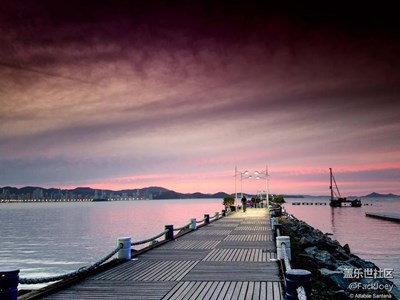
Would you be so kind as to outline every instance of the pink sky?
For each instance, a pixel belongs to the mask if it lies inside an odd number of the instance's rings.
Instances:
[[[2,47],[0,51],[0,186],[18,186],[66,187],[89,186],[94,188],[121,189],[161,186],[181,192],[235,192],[234,174],[235,166],[241,171],[269,170],[271,193],[328,195],[329,167],[333,169],[343,194],[363,195],[373,191],[400,194],[400,101],[399,34],[384,22],[393,16],[389,12],[372,10],[354,17],[351,10],[334,16],[323,11],[295,14],[284,9],[216,4],[211,8],[202,3],[171,6],[161,1],[141,5],[122,1],[117,5],[109,5],[108,1],[80,5],[76,2],[58,2],[44,1],[40,7],[29,3],[17,5],[10,1],[1,13],[0,36]],[[265,188],[265,181],[243,180],[243,190],[252,193]]]

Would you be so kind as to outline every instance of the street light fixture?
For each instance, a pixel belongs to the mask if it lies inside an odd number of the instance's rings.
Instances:
[[[237,170],[237,167],[235,167],[235,205],[236,203],[238,198],[237,195],[237,185],[236,185],[238,173],[240,175],[241,189],[241,198],[243,198],[242,184],[242,180],[245,179],[252,179],[252,175],[246,170],[243,172]]]
[[[266,179],[266,196],[267,208],[269,208],[269,181],[268,166],[266,166],[266,170],[263,172],[255,171],[254,174],[256,179]],[[238,171],[236,166],[235,169],[235,204],[237,201],[237,188],[236,184],[237,180],[237,175],[240,174],[241,186],[241,198],[243,198],[242,185],[242,180],[245,179],[251,179],[253,178],[251,174],[246,170],[243,172]]]
[[[266,168],[265,172],[263,172],[255,171],[254,174],[256,175],[256,179],[266,179],[266,197],[267,209],[269,209],[269,179],[268,166],[266,166]]]

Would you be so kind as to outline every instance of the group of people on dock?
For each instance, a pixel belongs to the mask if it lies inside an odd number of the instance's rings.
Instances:
[[[252,198],[249,202],[247,199],[245,195],[244,194],[241,200],[243,209],[243,212],[246,212],[247,205],[249,205],[249,207],[256,207],[256,203],[258,203],[255,198]]]

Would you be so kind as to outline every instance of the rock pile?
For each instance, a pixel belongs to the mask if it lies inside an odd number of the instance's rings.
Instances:
[[[348,244],[341,246],[339,242],[330,238],[329,234],[326,234],[291,216],[284,214],[280,216],[280,222],[282,226],[283,235],[290,236],[291,242],[292,260],[291,262],[292,268],[305,269],[311,271],[313,278],[313,299],[355,299],[359,298],[366,299],[399,299],[400,293],[395,285],[386,278],[391,276],[383,276],[381,269],[371,262],[366,261],[351,253],[350,248]]]

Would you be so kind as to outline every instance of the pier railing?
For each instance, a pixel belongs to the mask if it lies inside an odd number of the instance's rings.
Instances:
[[[89,266],[83,267],[73,272],[68,273],[61,275],[51,276],[47,277],[31,278],[19,278],[19,283],[22,284],[36,284],[52,282],[61,280],[68,279],[78,276],[95,269],[113,256],[120,250],[123,248],[123,244],[121,242],[116,248],[107,255],[96,262]]]
[[[131,259],[133,250],[131,246],[137,246],[149,243],[148,246],[134,253],[141,253],[149,250],[168,241],[173,240],[177,237],[192,231],[196,230],[200,227],[205,226],[225,216],[230,213],[222,209],[222,213],[216,212],[211,219],[209,214],[205,214],[203,219],[197,220],[196,218],[192,218],[188,224],[176,228],[172,225],[165,225],[165,230],[155,236],[139,241],[131,241],[131,237],[123,237],[118,239],[116,248],[105,256],[89,266],[83,267],[75,271],[59,275],[45,277],[29,278],[19,277],[19,269],[7,270],[0,270],[0,299],[16,300],[18,296],[18,284],[39,284],[59,281],[78,280],[82,279],[95,272],[116,254],[118,261],[129,260]],[[164,240],[160,241],[158,240],[164,236]]]
[[[282,235],[282,225],[280,225],[274,211],[270,211],[270,218],[271,226],[274,232],[276,242],[277,254],[277,258],[283,261],[286,291],[285,299],[288,300],[305,300],[310,299],[311,293],[311,274],[308,270],[298,269],[292,269],[290,262],[291,258],[290,237]]]

